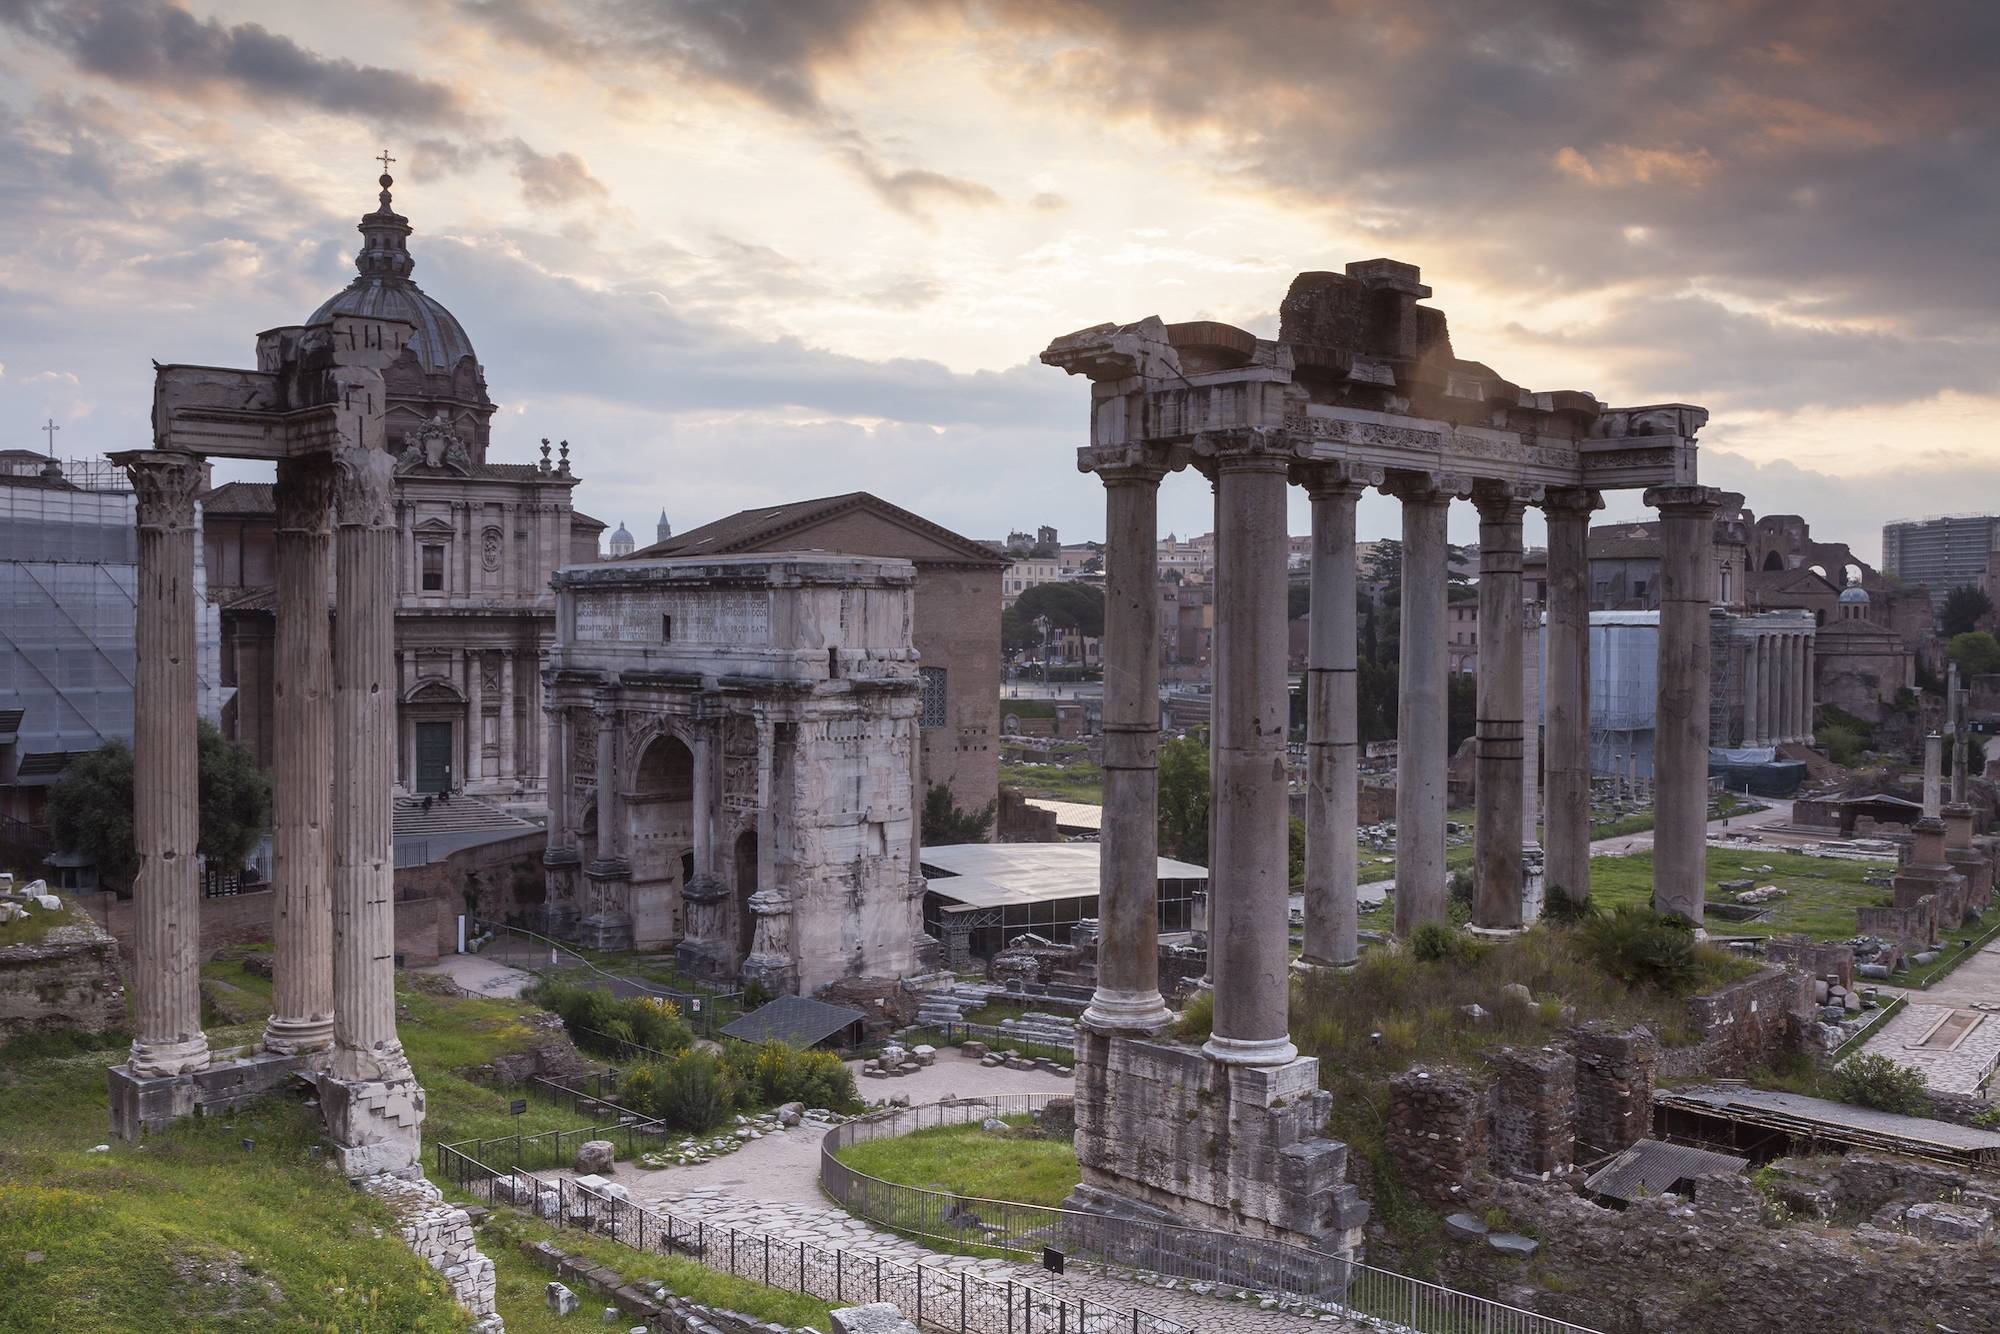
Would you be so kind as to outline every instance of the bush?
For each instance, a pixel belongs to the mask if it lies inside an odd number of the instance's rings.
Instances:
[[[794,1102],[841,1111],[854,1110],[859,1102],[853,1074],[837,1056],[824,1050],[800,1050],[774,1038],[758,1045],[734,1043],[723,1054],[723,1064],[739,1082],[756,1105],[773,1105]]]
[[[1881,1111],[1916,1116],[1929,1116],[1931,1108],[1927,1092],[1927,1078],[1921,1070],[1904,1066],[1884,1056],[1864,1052],[1851,1056],[1834,1067],[1831,1073],[1832,1088],[1840,1101]]]
[[[1426,922],[1419,925],[1412,933],[1409,939],[1410,952],[1417,960],[1425,962],[1447,961],[1466,962],[1476,958],[1478,952],[1476,944],[1465,932],[1445,923]]]
[[[1605,971],[1628,985],[1649,985],[1668,992],[1681,992],[1692,986],[1701,976],[1691,926],[1677,917],[1664,916],[1649,908],[1625,905],[1609,916],[1597,916],[1581,927],[1581,941]]]
[[[1572,924],[1589,920],[1597,915],[1597,907],[1588,894],[1573,897],[1563,886],[1550,884],[1547,888],[1541,916],[1543,920],[1553,923]]]
[[[1187,1001],[1175,1026],[1175,1036],[1184,1041],[1204,1042],[1212,1035],[1214,995],[1212,991],[1204,989],[1197,992]]]
[[[619,999],[606,990],[548,977],[537,979],[524,994],[528,1000],[560,1015],[577,1045],[616,1057],[625,1056],[619,1044],[628,1043],[670,1055],[692,1046],[693,1034],[672,1001],[644,996]]]
[[[699,1049],[685,1051],[653,1071],[656,1083],[652,1113],[675,1128],[698,1133],[714,1129],[732,1115],[743,1100],[743,1085],[714,1054]]]

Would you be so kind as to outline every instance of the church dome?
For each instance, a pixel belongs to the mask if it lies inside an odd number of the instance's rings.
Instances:
[[[407,219],[392,210],[390,189],[393,179],[385,173],[380,179],[379,210],[363,216],[358,227],[365,241],[356,258],[357,277],[344,289],[319,306],[305,323],[318,324],[339,315],[399,320],[413,325],[417,334],[410,345],[424,371],[451,373],[464,357],[477,357],[462,324],[439,302],[425,293],[408,277],[415,266],[406,241],[412,231]]]
[[[1871,603],[1872,599],[1862,586],[1857,583],[1849,585],[1838,594],[1838,603],[1852,605],[1858,604],[1863,605]]]

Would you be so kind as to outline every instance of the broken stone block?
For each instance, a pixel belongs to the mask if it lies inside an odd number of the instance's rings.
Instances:
[[[545,1288],[545,1298],[548,1308],[556,1314],[562,1316],[570,1315],[578,1309],[579,1300],[574,1292],[566,1285],[557,1281],[550,1281]]]
[[[1483,1220],[1472,1214],[1461,1212],[1447,1216],[1444,1221],[1446,1234],[1458,1240],[1474,1241],[1486,1238],[1490,1230]]]
[[[1004,1131],[1009,1128],[1005,1122],[996,1117],[989,1117],[981,1122],[981,1129],[989,1132]]]
[[[1534,1003],[1531,989],[1524,984],[1518,983],[1508,983],[1501,988],[1501,996],[1515,998],[1525,1005],[1530,1005]]]
[[[805,1110],[803,1104],[798,1102],[791,1102],[782,1105],[778,1108],[776,1113],[779,1124],[786,1127],[791,1127],[799,1125],[803,1119]]]
[[[830,1317],[835,1334],[919,1334],[918,1327],[907,1320],[892,1303],[880,1302],[857,1307],[833,1310]]]
[[[1511,1233],[1488,1234],[1487,1241],[1489,1247],[1506,1255],[1523,1258],[1531,1257],[1539,1248],[1539,1243],[1528,1237]]]
[[[613,1171],[615,1161],[615,1147],[612,1142],[601,1140],[585,1141],[578,1149],[574,1161],[574,1170],[580,1174],[600,1174]]]
[[[1991,1227],[1992,1215],[1989,1210],[1939,1202],[1928,1202],[1911,1205],[1904,1214],[1904,1223],[1911,1233],[1930,1241],[1951,1242],[1978,1242],[1984,1239]]]
[[[1484,1021],[1490,1017],[1490,1012],[1476,1002],[1460,1007],[1460,1013],[1470,1022],[1479,1023]]]

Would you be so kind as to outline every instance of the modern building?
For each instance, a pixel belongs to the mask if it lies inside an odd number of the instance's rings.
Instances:
[[[1100,846],[1093,842],[948,845],[923,849],[920,859],[925,880],[924,925],[926,932],[943,944],[948,966],[995,954],[1013,937],[1026,931],[1064,943],[1077,922],[1098,916]],[[1207,869],[1161,856],[1158,860],[1158,922],[1163,934],[1195,930],[1196,896],[1207,893]]]
[[[907,559],[917,570],[913,640],[919,658],[922,693],[921,780],[924,785],[944,784],[960,809],[977,812],[998,798],[1001,580],[1009,561],[986,545],[964,537],[868,493],[858,492],[738,512],[636,552],[637,559],[809,550]]]
[[[2000,515],[1956,515],[1888,523],[1882,530],[1882,569],[1906,585],[1923,585],[1930,592],[1934,607],[1939,609],[1953,587],[1984,584],[1990,554],[2000,547]]]
[[[44,825],[47,792],[73,760],[109,741],[130,742],[133,738],[138,575],[136,496],[121,470],[106,463],[68,470],[88,485],[67,479],[61,466],[26,451],[11,451],[0,463],[0,823],[36,831]],[[218,616],[206,598],[206,567],[196,560],[197,711],[216,722],[230,694],[220,681]],[[32,472],[16,454],[33,459]]]
[[[552,574],[561,566],[597,560],[602,523],[573,510],[569,445],[555,461],[545,438],[539,462],[490,462],[487,449],[495,406],[466,330],[447,309],[413,282],[408,220],[392,211],[385,188],[379,209],[361,218],[357,278],[307,317],[312,325],[346,314],[406,320],[418,333],[387,371],[385,421],[395,462],[394,490],[397,530],[398,787],[411,794],[461,790],[533,805],[545,801],[548,766],[542,722],[541,661],[553,636]],[[276,512],[270,483],[234,483],[215,488],[204,504],[211,518],[204,541],[213,597],[222,614],[222,680],[237,691],[223,728],[270,766],[273,759]]]
[[[1001,607],[1012,606],[1026,590],[1040,585],[1066,582],[1068,577],[1064,571],[1059,556],[1021,556],[1009,563],[1003,575],[1001,586]]]

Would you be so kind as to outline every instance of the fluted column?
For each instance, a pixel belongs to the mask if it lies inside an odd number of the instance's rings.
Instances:
[[[549,760],[548,781],[549,836],[548,845],[550,849],[565,849],[574,847],[570,802],[572,784],[570,772],[570,746],[564,722],[565,714],[563,708],[545,702],[544,709],[546,720],[546,749]]]
[[[618,762],[617,706],[613,700],[601,697],[594,702],[593,711],[598,737],[596,754],[597,858],[601,861],[614,861],[622,856],[623,809],[618,796],[619,767]]]
[[[1366,483],[1349,469],[1338,465],[1312,465],[1302,471],[1312,510],[1312,550],[1307,688],[1308,803],[1302,963],[1308,966],[1348,966],[1358,959],[1357,838],[1358,730],[1355,536],[1357,501]]]
[[[1446,921],[1445,827],[1448,765],[1447,518],[1453,489],[1428,473],[1392,473],[1384,490],[1402,500],[1402,567],[1398,728],[1395,930],[1404,937],[1425,921]]]
[[[1203,1051],[1219,1062],[1260,1066],[1286,1064],[1298,1055],[1288,1035],[1288,823],[1285,753],[1289,708],[1286,666],[1287,462],[1282,455],[1262,452],[1255,437],[1224,448],[1217,460],[1222,523],[1217,548],[1227,551],[1216,601],[1217,632],[1226,646],[1228,670],[1217,677],[1222,710],[1216,745],[1218,771],[1215,864],[1225,869],[1225,884],[1211,902],[1210,960],[1214,979],[1214,1030]]]
[[[1697,928],[1702,925],[1705,885],[1709,723],[1713,537],[1713,519],[1722,495],[1717,488],[1687,485],[1649,488],[1645,502],[1660,511],[1662,537],[1661,608],[1654,766],[1655,776],[1654,905],[1658,912],[1680,916]]]
[[[1480,517],[1480,561],[1477,676],[1476,883],[1472,924],[1488,930],[1518,929],[1523,921],[1521,835],[1523,774],[1522,617],[1521,611],[1522,523],[1527,500],[1515,487],[1481,483],[1473,495]]]
[[[1159,685],[1157,543],[1157,492],[1165,470],[1149,462],[1120,458],[1095,467],[1106,496],[1103,759],[1105,817],[1100,838],[1099,950],[1097,987],[1081,1021],[1099,1033],[1147,1033],[1161,1030],[1173,1020],[1159,991],[1157,754],[1159,734]]]
[[[1544,669],[1546,681],[1546,738],[1544,822],[1546,884],[1575,899],[1589,896],[1590,790],[1591,768],[1589,745],[1589,573],[1587,543],[1590,515],[1603,504],[1596,491],[1567,489],[1549,492],[1542,503],[1548,530],[1548,648]]]
[[[1802,638],[1802,672],[1801,677],[1802,699],[1801,742],[1810,745],[1815,735],[1816,707],[1815,657],[1816,645],[1816,633],[1809,631]]]
[[[324,456],[282,460],[277,467],[275,552],[277,569],[273,869],[273,1006],[264,1037],[265,1048],[282,1053],[306,1053],[331,1047],[334,1033],[333,933],[330,872],[332,809],[332,652],[328,603],[334,469]]]
[[[395,773],[394,544],[390,458],[384,450],[354,443],[335,450],[338,602],[333,639],[334,714],[333,771],[335,1074],[342,1080],[367,1083],[408,1081],[410,1071],[395,1026],[393,882],[391,791]]]
[[[1753,633],[1745,642],[1743,677],[1743,704],[1744,708],[1743,743],[1747,748],[1759,745],[1759,731],[1761,716],[1759,697],[1760,683],[1758,644],[1761,638]]]
[[[483,778],[483,663],[485,655],[477,650],[468,650],[466,654],[465,692],[467,701],[467,714],[464,783],[468,788]]]
[[[1759,638],[1762,667],[1762,690],[1764,709],[1762,721],[1763,744],[1770,745],[1778,741],[1780,732],[1779,717],[1779,667],[1775,637],[1769,633]]]
[[[195,619],[196,498],[204,482],[204,465],[196,456],[159,451],[128,451],[112,457],[126,468],[137,492],[138,578],[134,712],[134,839],[139,863],[133,891],[136,920],[133,984],[136,1027],[129,1058],[130,1073],[141,1078],[170,1076],[207,1067],[211,1055],[200,1021],[199,970],[198,802]]]
[[[515,690],[516,654],[513,649],[502,649],[498,656],[499,678],[498,757],[498,777],[510,793],[518,777],[518,764],[516,755]]]

